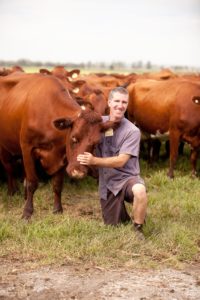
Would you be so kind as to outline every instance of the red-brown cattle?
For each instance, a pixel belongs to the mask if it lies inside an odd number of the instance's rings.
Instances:
[[[23,73],[24,71],[20,66],[16,65],[9,69],[5,68],[1,68],[0,71],[0,76],[5,76],[9,75],[13,73]]]
[[[80,72],[80,70],[79,69],[75,69],[70,71],[64,70],[66,69],[62,66],[57,66],[51,71],[50,71],[46,69],[40,69],[40,73],[46,75],[52,75],[56,77],[60,80],[62,81],[62,82],[69,91],[72,96],[74,95],[74,92],[73,92],[76,88],[80,88],[86,82],[83,80],[74,80],[73,78],[78,76]]]
[[[120,76],[120,78],[116,78],[115,76],[110,75],[102,74],[102,76],[98,76],[98,74],[91,74],[87,75],[83,75],[79,77],[85,81],[85,83],[79,89],[75,90],[73,90],[75,97],[79,97],[91,103],[96,111],[103,115],[108,113],[108,107],[107,103],[108,95],[111,90],[117,86],[122,85],[127,77],[124,75],[125,76]]]
[[[56,77],[52,76],[37,74],[32,75],[28,74],[25,76],[13,77],[15,76],[0,78],[0,138],[1,160],[8,174],[9,184],[9,189],[13,189],[12,176],[12,158],[19,155],[23,158],[26,180],[26,201],[23,213],[24,218],[30,218],[33,212],[33,195],[38,185],[38,178],[36,173],[35,164],[38,159],[41,165],[48,174],[52,175],[53,179],[54,203],[54,212],[62,212],[61,194],[65,165],[68,175],[75,178],[82,178],[87,175],[88,167],[81,165],[77,161],[77,155],[86,151],[92,152],[94,147],[98,142],[102,132],[112,126],[113,122],[102,123],[101,115],[91,110],[82,111],[80,106],[72,98],[62,83]]]
[[[180,77],[191,81],[195,81],[200,82],[200,73],[196,73],[192,72],[190,73],[184,73],[180,75]]]
[[[118,86],[121,86],[128,82],[128,83],[133,82],[135,82],[136,74],[120,75],[120,73],[117,77],[117,74],[111,75],[113,74],[104,74],[103,76],[99,76],[97,72],[97,74],[93,73],[86,75],[82,75],[78,78],[84,80],[91,86],[93,86],[93,88],[98,88],[102,87],[112,89]]]
[[[84,80],[85,82],[76,92],[76,96],[84,99],[92,103],[96,111],[100,112],[102,114],[107,114],[108,110],[107,101],[109,93],[112,89],[118,86],[122,86],[126,87],[131,83],[135,83],[135,82],[144,78],[152,78],[158,80],[164,80],[177,77],[178,76],[168,69],[164,69],[159,72],[139,74],[131,73],[127,75],[114,73],[113,74],[97,73],[90,74],[86,75],[81,75],[79,78]],[[101,91],[101,93],[97,92],[95,91]]]
[[[178,77],[178,75],[173,72],[169,69],[163,69],[157,72],[154,72],[144,73],[140,75],[139,74],[139,78],[147,79],[162,80],[166,80],[173,79]]]
[[[76,101],[80,104],[83,102],[90,104],[91,104],[94,110],[102,115],[104,115],[108,114],[109,110],[107,102],[107,99],[103,92],[99,90],[95,90],[84,96],[80,97],[75,96]]]
[[[80,70],[78,69],[74,69],[70,71],[68,71],[62,66],[57,66],[55,67],[54,67],[52,71],[50,71],[47,69],[40,69],[40,73],[51,75],[53,75],[59,77],[64,77],[70,79],[68,80],[72,80],[75,76],[76,77],[80,74]]]
[[[108,108],[107,103],[107,99],[108,91],[110,91],[111,90],[106,87],[102,86],[101,85],[99,89],[98,86],[95,81],[93,85],[90,83],[88,84],[85,80],[85,79],[74,80],[75,75],[79,75],[80,71],[81,70],[78,70],[66,71],[64,67],[60,66],[57,67],[56,67],[51,71],[50,71],[46,69],[40,69],[40,73],[46,75],[53,75],[60,79],[65,86],[69,91],[73,98],[76,99],[78,103],[82,102],[82,100],[87,101],[93,105],[95,111],[100,113],[102,115],[106,113]],[[88,75],[85,76],[81,78],[88,78]],[[89,78],[91,77],[89,74]]]
[[[200,146],[200,107],[197,102],[200,96],[200,85],[194,82],[178,79],[174,79],[165,81],[144,80],[128,86],[130,97],[128,109],[128,118],[137,124],[143,132],[150,134],[163,134],[169,132],[170,148],[170,165],[168,175],[170,178],[174,178],[174,170],[175,164],[178,154],[178,147],[181,140],[189,143],[196,154]],[[191,156],[191,160],[193,167],[193,175],[197,172],[194,168],[195,165]],[[195,155],[193,155],[193,159],[195,159]]]
[[[194,146],[192,149],[191,147],[191,153],[190,158],[192,166],[193,171],[193,175],[196,176],[197,172],[196,173],[197,165],[197,160],[199,156],[200,150],[200,148],[198,147],[195,148]],[[200,97],[198,96],[194,96],[192,100],[195,104],[196,105],[200,107]]]
[[[95,111],[100,113],[101,115],[105,114],[108,108],[107,103],[107,99],[104,93],[104,92],[99,89],[94,89],[96,88],[92,87],[85,82],[85,80],[73,80],[74,74],[79,75],[80,71],[81,70],[78,70],[66,71],[64,67],[60,66],[57,67],[56,67],[51,71],[50,71],[46,69],[40,69],[40,73],[42,74],[49,75],[53,75],[60,79],[65,85],[67,89],[68,89],[70,93],[75,99],[77,98],[78,103],[82,102],[82,100],[87,101],[93,105]],[[81,101],[79,100],[81,97]]]

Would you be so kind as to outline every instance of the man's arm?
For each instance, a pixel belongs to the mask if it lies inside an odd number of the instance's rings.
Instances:
[[[116,168],[123,167],[127,162],[131,156],[132,155],[126,154],[119,154],[118,156],[110,157],[96,157],[92,155],[92,154],[88,152],[84,152],[84,154],[82,154],[78,155],[77,160],[78,161],[83,165],[93,165],[99,167]]]

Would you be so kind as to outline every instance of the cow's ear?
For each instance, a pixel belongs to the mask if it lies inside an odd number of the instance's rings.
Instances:
[[[104,132],[110,129],[116,130],[118,127],[120,123],[121,122],[108,121],[101,124],[101,132]]]
[[[21,81],[19,80],[23,77],[20,77],[10,78],[4,77],[6,79],[2,81],[2,85],[5,89],[9,90],[11,89]]]
[[[192,100],[195,104],[200,105],[200,96],[193,96]]]
[[[59,119],[57,119],[53,121],[54,126],[59,130],[63,130],[72,126],[73,123],[71,119],[61,118]]]
[[[73,91],[74,93],[78,93],[80,89],[80,87],[86,83],[86,81],[84,80],[77,80],[75,81],[69,80],[73,87]],[[79,90],[76,92],[74,91]]]
[[[80,105],[82,110],[86,110],[87,108],[91,110],[94,110],[94,107],[91,102],[90,102],[79,97],[76,97],[76,100],[79,105]]]
[[[87,82],[84,80],[77,80],[75,81],[71,81],[71,85],[72,84],[74,89],[77,88],[79,88]]]
[[[75,78],[80,74],[80,70],[78,69],[74,69],[70,71],[67,73],[67,75],[68,77]]]
[[[98,89],[94,89],[94,91],[93,92],[97,95],[103,94],[102,90]]]
[[[52,74],[49,70],[45,69],[41,69],[38,71],[42,74],[48,75]]]

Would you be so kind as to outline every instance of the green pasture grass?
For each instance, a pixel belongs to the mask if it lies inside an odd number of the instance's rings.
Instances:
[[[73,182],[66,178],[62,197],[64,211],[62,215],[52,215],[53,197],[50,180],[41,181],[34,198],[34,206],[35,210],[30,222],[25,222],[21,217],[24,205],[22,185],[19,181],[20,190],[14,197],[7,197],[6,182],[1,182],[0,187],[0,259],[16,259],[31,265],[52,264],[87,264],[100,267],[113,268],[124,266],[128,268],[143,268],[169,266],[180,268],[186,263],[200,263],[200,224],[199,220],[200,212],[200,197],[199,178],[192,179],[190,175],[190,167],[187,155],[178,159],[174,180],[168,179],[166,175],[168,168],[168,161],[159,161],[151,167],[145,160],[141,160],[141,172],[147,186],[148,200],[148,211],[144,231],[146,241],[139,241],[135,235],[131,224],[116,226],[105,226],[102,221],[101,212],[98,198],[97,183],[95,179],[88,177],[83,180]],[[131,213],[131,206],[127,204],[127,209]]]

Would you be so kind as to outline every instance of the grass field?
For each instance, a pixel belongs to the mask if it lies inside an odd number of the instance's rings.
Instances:
[[[174,180],[169,180],[166,175],[169,161],[160,161],[151,168],[146,161],[141,159],[141,172],[148,189],[148,211],[147,222],[144,230],[146,242],[137,241],[131,225],[122,225],[117,227],[105,226],[102,221],[100,208],[98,200],[97,183],[93,178],[88,177],[80,181],[72,182],[66,177],[62,199],[64,210],[63,215],[52,215],[53,195],[51,191],[51,184],[49,180],[41,181],[38,189],[35,194],[34,203],[35,210],[31,221],[27,224],[21,217],[24,203],[22,184],[19,180],[20,192],[13,197],[7,197],[6,182],[0,182],[0,257],[12,260],[19,260],[38,265],[43,264],[85,263],[97,266],[112,267],[144,267],[173,266],[179,268],[185,263],[200,263],[200,224],[199,220],[200,212],[200,197],[199,178],[192,179],[190,175],[190,168],[187,150],[185,156],[178,159]],[[129,213],[132,207],[127,206]]]
[[[102,221],[96,182],[93,178],[88,177],[81,181],[71,182],[66,176],[62,199],[64,210],[63,215],[52,215],[53,197],[50,180],[41,181],[38,189],[35,194],[34,201],[35,212],[30,222],[26,223],[21,217],[24,205],[22,184],[19,179],[20,192],[11,198],[7,196],[6,181],[0,181],[0,259],[18,260],[33,264],[42,264],[87,263],[98,266],[117,267],[122,266],[131,267],[144,267],[171,266],[180,267],[185,263],[200,263],[200,224],[199,220],[200,212],[200,197],[199,178],[192,179],[189,161],[189,148],[187,148],[184,157],[180,157],[176,168],[174,180],[169,180],[166,175],[168,167],[168,161],[160,161],[153,166],[149,166],[145,160],[141,159],[141,173],[147,185],[149,202],[147,221],[144,231],[146,238],[145,242],[138,241],[133,232],[131,224],[117,227],[105,226]],[[38,72],[38,68],[27,68],[25,72]],[[128,210],[131,214],[131,207],[127,206]],[[82,70],[86,73],[91,71]]]

